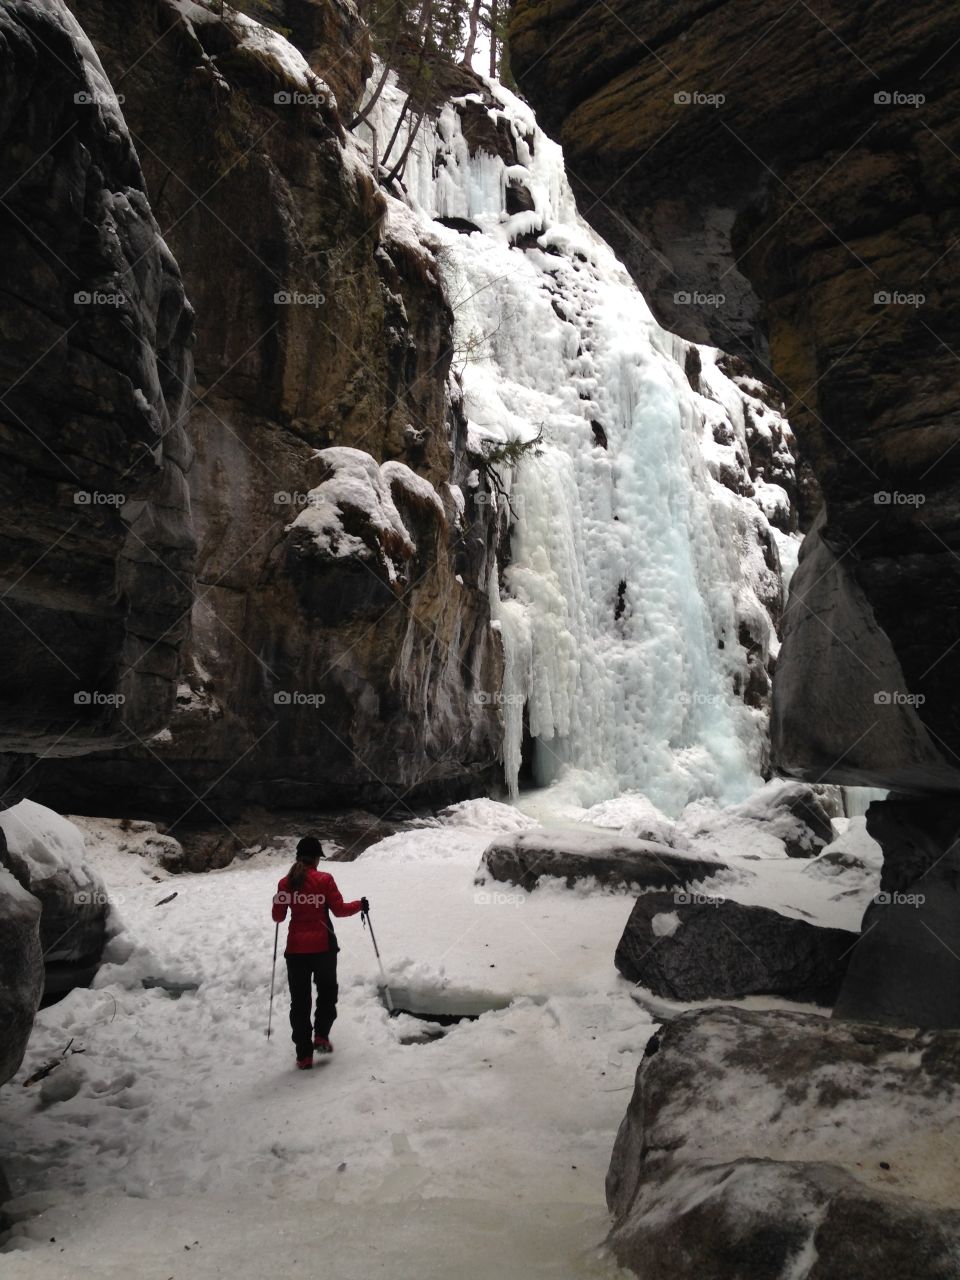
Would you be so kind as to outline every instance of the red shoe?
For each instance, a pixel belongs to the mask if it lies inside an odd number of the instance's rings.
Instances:
[[[332,1043],[328,1038],[319,1036],[314,1036],[314,1049],[322,1054],[330,1054],[334,1051]]]
[[[297,1069],[304,1070],[312,1069],[314,1064],[313,1059],[313,1055],[312,1053],[304,1057],[297,1059],[296,1063]]]

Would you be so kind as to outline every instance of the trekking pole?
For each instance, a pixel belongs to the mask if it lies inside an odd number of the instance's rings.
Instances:
[[[266,1033],[268,1041],[271,1035],[272,1017],[272,1009],[274,997],[275,973],[278,944],[279,924],[278,922],[275,927],[275,937],[273,953],[273,966],[271,980],[270,1000],[268,1020],[268,1027]]]
[[[393,1013],[394,1009],[393,1003],[386,975],[370,918],[368,912],[362,912],[362,922],[365,928],[369,926],[370,934],[382,977],[385,997],[385,1001],[388,1012]]]

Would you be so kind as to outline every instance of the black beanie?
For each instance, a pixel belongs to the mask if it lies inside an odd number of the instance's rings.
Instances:
[[[308,836],[300,839],[297,846],[296,855],[298,861],[307,862],[311,862],[324,856],[321,843],[318,838]]]

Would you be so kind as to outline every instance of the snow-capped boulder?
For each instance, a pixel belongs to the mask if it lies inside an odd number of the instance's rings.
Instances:
[[[680,891],[639,896],[616,949],[615,964],[622,975],[659,995],[680,1001],[737,998],[753,994],[771,994],[828,1005],[835,999],[850,955],[860,935],[841,929],[823,928],[761,906],[746,906],[718,895]]]
[[[570,887],[578,880],[594,878],[602,884],[635,889],[680,889],[718,874],[726,869],[723,863],[709,857],[688,855],[681,851],[651,842],[600,832],[538,831],[505,836],[491,844],[484,853],[477,883],[484,883],[487,874],[494,879],[519,885],[528,891],[534,889],[542,877],[560,877]]]
[[[41,904],[40,939],[45,969],[45,994],[61,993],[88,981],[98,965],[105,941],[109,897],[101,877],[84,862],[84,835],[74,824],[45,807],[25,799],[11,809],[0,812],[0,860],[18,883]]]
[[[682,1015],[653,1036],[639,1067],[633,1097],[619,1131],[607,1177],[607,1200],[615,1221],[609,1243],[620,1264],[649,1280],[806,1278],[848,1280],[851,1276],[954,1278],[960,1273],[960,1215],[954,1151],[960,1124],[960,1034],[904,1032],[834,1023],[810,1014],[719,1008]]]
[[[9,1079],[19,1068],[43,991],[43,963],[39,932],[41,908],[37,899],[27,892],[7,870],[0,868],[0,1084]]]
[[[813,857],[833,841],[829,796],[821,794],[826,789],[775,778],[741,804],[721,809],[702,803],[691,804],[684,812],[678,825],[695,847],[706,845],[722,855],[756,854],[761,857]]]

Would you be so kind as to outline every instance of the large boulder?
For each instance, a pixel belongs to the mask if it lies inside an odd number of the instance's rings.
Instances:
[[[677,1017],[654,1036],[638,1069],[633,1098],[619,1130],[607,1178],[607,1199],[614,1221],[609,1243],[619,1262],[647,1280],[780,1280],[846,1280],[865,1273],[893,1280],[907,1274],[946,1280],[960,1276],[960,1189],[954,1152],[960,1126],[960,1034],[902,1032],[826,1021],[811,1014],[720,1008]]]
[[[12,1077],[20,1066],[43,991],[44,981],[43,962],[39,930],[41,914],[41,904],[15,880],[11,873],[0,866],[0,1085]]]
[[[84,834],[68,820],[31,801],[25,800],[0,814],[0,862],[41,906],[40,934],[44,971],[44,995],[63,994],[74,986],[87,984],[98,966],[105,943],[109,896],[101,877],[85,862]]]
[[[880,845],[884,856],[880,890],[870,902],[863,919],[861,941],[853,953],[833,1016],[855,1021],[930,1028],[960,1028],[960,803],[952,798],[894,796],[871,804],[867,814],[867,829]]]
[[[834,835],[831,821],[832,797],[823,793],[835,790],[782,779],[773,779],[743,802],[723,808],[704,802],[695,802],[687,807],[678,824],[679,832],[696,848],[711,848],[722,856],[792,857],[812,858],[833,841]]]
[[[641,890],[659,888],[683,888],[726,871],[725,864],[709,857],[691,855],[667,846],[602,832],[548,830],[510,834],[498,838],[484,852],[477,882],[483,883],[487,875],[497,880],[516,884],[529,891],[544,877],[563,878],[569,887],[579,880],[594,878],[602,884]]]
[[[842,929],[823,928],[760,906],[746,906],[718,895],[677,891],[673,893],[649,893],[638,897],[616,950],[615,964],[620,973],[659,996],[681,1001],[738,998],[754,994],[770,994],[822,1004],[833,1003],[859,935]]]
[[[960,583],[960,503],[960,383],[957,373],[960,210],[951,192],[960,140],[960,29],[955,8],[935,1],[851,0],[789,6],[778,0],[622,0],[586,6],[579,0],[518,0],[511,10],[511,67],[547,130],[563,144],[575,193],[587,218],[616,248],[662,324],[683,336],[739,353],[760,377],[777,380],[803,456],[813,465],[826,501],[824,520],[799,577],[774,686],[773,765],[807,780],[917,789],[960,788],[960,733],[953,662]]]

